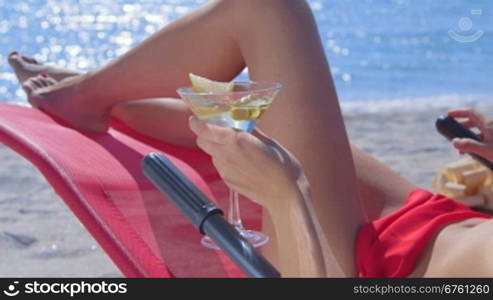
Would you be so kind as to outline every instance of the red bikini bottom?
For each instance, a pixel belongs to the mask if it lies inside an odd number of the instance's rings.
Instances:
[[[362,227],[358,234],[356,242],[356,262],[359,272],[358,277],[407,277],[413,271],[420,256],[430,240],[445,226],[458,221],[471,218],[493,218],[488,215],[473,211],[465,205],[442,195],[435,195],[427,191],[418,189],[411,192],[403,207],[390,215],[372,222]]]

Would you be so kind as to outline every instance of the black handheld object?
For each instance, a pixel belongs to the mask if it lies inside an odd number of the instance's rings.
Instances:
[[[154,153],[149,153],[144,159],[142,163],[143,172],[159,190],[169,198],[175,205],[192,223],[202,234],[206,234],[248,275],[252,277],[266,277],[277,278],[281,276],[279,272],[242,237],[222,216],[222,211],[218,208],[181,172],[174,166],[170,160],[160,154]]]
[[[482,141],[482,138],[455,120],[454,118],[445,116],[440,116],[436,122],[436,127],[439,132],[448,139],[451,140],[455,138],[469,138],[478,141]],[[469,153],[472,157],[493,171],[493,162],[490,161],[476,154]]]

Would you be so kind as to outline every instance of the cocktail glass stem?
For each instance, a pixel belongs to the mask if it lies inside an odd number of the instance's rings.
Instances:
[[[229,191],[229,211],[228,220],[236,229],[239,233],[255,247],[259,247],[265,245],[269,241],[269,237],[266,235],[264,233],[245,229],[243,225],[240,213],[239,198],[239,194],[231,189]],[[255,129],[256,122],[251,122],[248,128],[239,128],[235,127],[234,129],[240,131],[251,132]]]
[[[204,120],[213,125],[227,127],[241,131],[250,132],[255,128],[257,121],[263,113],[270,105],[282,87],[280,83],[270,82],[253,82],[235,82],[233,86],[227,85],[227,88],[220,85],[210,83],[204,90],[209,92],[197,91],[198,87],[182,87],[177,90],[178,94],[189,104],[191,109],[199,119]],[[239,200],[239,196],[236,192],[229,190],[229,211],[228,218],[231,225],[235,227],[245,240],[249,242],[255,247],[259,247],[265,244],[269,241],[269,237],[264,233],[253,230],[245,229],[240,216]],[[204,246],[213,249],[218,249],[218,247],[210,237],[206,236],[200,241]],[[214,89],[220,90],[213,92]]]
[[[240,214],[239,203],[239,197],[238,193],[232,190],[230,190],[229,203],[229,212],[228,219],[231,224],[241,233],[242,233],[246,230],[243,226]]]
[[[266,235],[264,233],[245,229],[242,222],[240,214],[239,199],[239,194],[236,192],[230,189],[229,200],[229,205],[228,220],[243,237],[248,241],[255,247],[259,247],[265,245],[269,241],[269,237]],[[218,250],[220,249],[210,237],[204,236],[201,242],[205,247]]]
[[[251,243],[255,247],[259,247],[265,245],[269,241],[269,237],[266,235],[264,233],[245,229],[242,223],[240,214],[239,199],[239,194],[231,189],[230,194],[229,213],[228,217],[229,221],[243,237]]]

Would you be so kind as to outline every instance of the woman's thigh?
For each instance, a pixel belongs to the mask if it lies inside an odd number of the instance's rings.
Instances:
[[[399,208],[403,205],[404,201],[412,190],[418,187],[397,173],[389,167],[377,160],[354,145],[351,146],[353,158],[355,165],[358,184],[358,190],[368,216],[369,220],[373,220],[391,213]]]
[[[154,98],[124,102],[113,107],[112,115],[126,123],[129,127],[146,136],[154,138],[168,143],[191,148],[196,148],[195,140],[195,136],[188,126],[188,120],[191,112],[186,104],[181,99],[167,98]]]

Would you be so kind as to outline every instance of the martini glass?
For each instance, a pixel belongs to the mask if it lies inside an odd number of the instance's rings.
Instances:
[[[258,121],[262,115],[270,105],[282,87],[280,83],[262,82],[235,82],[233,91],[221,93],[196,92],[192,87],[184,87],[177,90],[178,93],[189,106],[198,119],[205,121],[210,124],[231,128],[241,131],[250,132],[254,130]],[[245,229],[240,216],[239,201],[239,196],[237,192],[230,190],[229,212],[228,219],[231,224],[238,230],[241,235],[255,247],[259,247],[265,244],[269,241],[269,237],[263,233]],[[213,249],[219,249],[215,243],[207,236],[200,241],[205,247]]]

